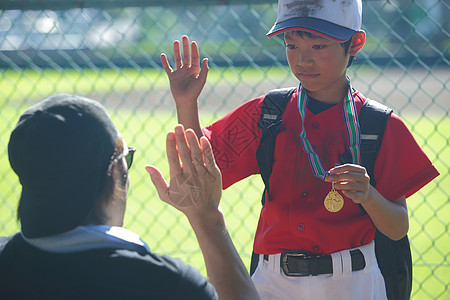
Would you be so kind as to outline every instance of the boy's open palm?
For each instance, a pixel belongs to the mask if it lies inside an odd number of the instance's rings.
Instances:
[[[181,52],[180,43],[177,39],[173,44],[174,50],[174,57],[175,69],[172,69],[168,61],[167,55],[163,53],[161,55],[161,61],[164,69],[169,78],[170,88],[177,105],[188,104],[192,102],[196,102],[206,82],[207,75],[208,71],[207,58],[203,59],[200,66],[199,48],[196,42],[189,43],[189,38],[186,36],[182,36],[182,54]]]

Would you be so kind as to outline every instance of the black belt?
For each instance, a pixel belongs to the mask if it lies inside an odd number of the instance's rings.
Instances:
[[[285,275],[290,276],[315,276],[323,274],[333,274],[333,264],[331,255],[327,255],[321,256],[313,255],[306,251],[286,250],[281,254],[280,265]],[[366,265],[364,256],[358,248],[354,250],[350,250],[351,262],[353,271],[363,270]],[[268,256],[264,254],[264,259],[268,261]]]

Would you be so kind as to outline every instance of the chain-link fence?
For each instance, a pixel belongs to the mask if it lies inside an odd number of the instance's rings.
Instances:
[[[20,190],[17,178],[10,169],[6,151],[10,133],[23,109],[52,94],[62,92],[81,94],[96,99],[106,106],[118,128],[129,144],[137,146],[136,167],[131,170],[132,182],[129,195],[125,226],[140,234],[153,250],[180,257],[204,271],[202,258],[194,236],[182,215],[160,202],[143,166],[148,163],[159,165],[168,175],[165,159],[165,135],[176,123],[176,115],[166,76],[161,67],[159,56],[162,51],[173,57],[172,41],[186,34],[199,43],[202,57],[209,57],[210,71],[207,84],[200,98],[202,125],[209,124],[243,102],[279,87],[297,85],[287,66],[282,38],[267,39],[265,34],[276,19],[276,1],[174,1],[140,1],[72,0],[68,1],[0,0],[0,152],[0,235],[10,235],[17,231],[16,208]],[[449,91],[450,73],[449,63],[450,29],[449,0],[407,0],[373,1],[363,1],[363,27],[368,36],[366,44],[349,71],[354,86],[367,96],[385,103],[403,118],[442,175],[409,199],[410,233],[414,266],[413,299],[450,299],[449,282],[450,275],[449,254],[450,185],[449,170],[450,95]],[[245,263],[249,262],[253,238],[260,207],[261,179],[254,176],[225,190],[222,205],[234,242]]]

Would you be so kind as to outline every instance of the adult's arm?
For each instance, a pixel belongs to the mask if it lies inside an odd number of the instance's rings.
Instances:
[[[259,299],[256,289],[239,255],[236,250],[228,232],[222,211],[219,205],[222,188],[221,174],[215,162],[211,147],[206,137],[197,138],[193,130],[184,131],[183,125],[177,125],[174,131],[167,133],[166,148],[170,171],[170,184],[166,182],[160,171],[155,166],[146,166],[160,198],[185,214],[189,221],[195,233],[204,257],[208,277],[218,293],[220,299]]]

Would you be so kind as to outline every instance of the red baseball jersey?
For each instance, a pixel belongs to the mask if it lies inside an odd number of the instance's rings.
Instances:
[[[299,134],[302,128],[302,123],[298,107],[297,90],[288,102],[282,118],[286,125],[286,130],[280,132],[276,139],[273,168],[269,183],[271,196],[271,201],[266,201],[262,208],[254,242],[254,252],[262,254],[272,254],[279,253],[287,249],[303,250],[322,255],[367,244],[374,239],[375,228],[370,218],[350,199],[344,196],[344,206],[340,211],[332,213],[325,209],[323,202],[332,185],[314,176],[307,155],[302,147]],[[374,176],[377,183],[376,188],[387,200],[394,201],[404,195],[408,197],[425,185],[439,174],[400,118],[393,114],[388,120],[375,167]],[[217,163],[222,172],[224,189],[250,175],[259,173],[256,158],[256,152],[262,132],[256,128],[264,97],[259,97],[243,104],[218,121],[202,130],[211,142]],[[341,105],[335,105],[315,115],[306,109],[304,124],[308,139],[320,157],[325,170],[331,169],[348,147],[348,138]],[[357,111],[361,109],[365,97],[356,90],[353,94]],[[259,199],[254,199],[255,205],[259,205]]]

